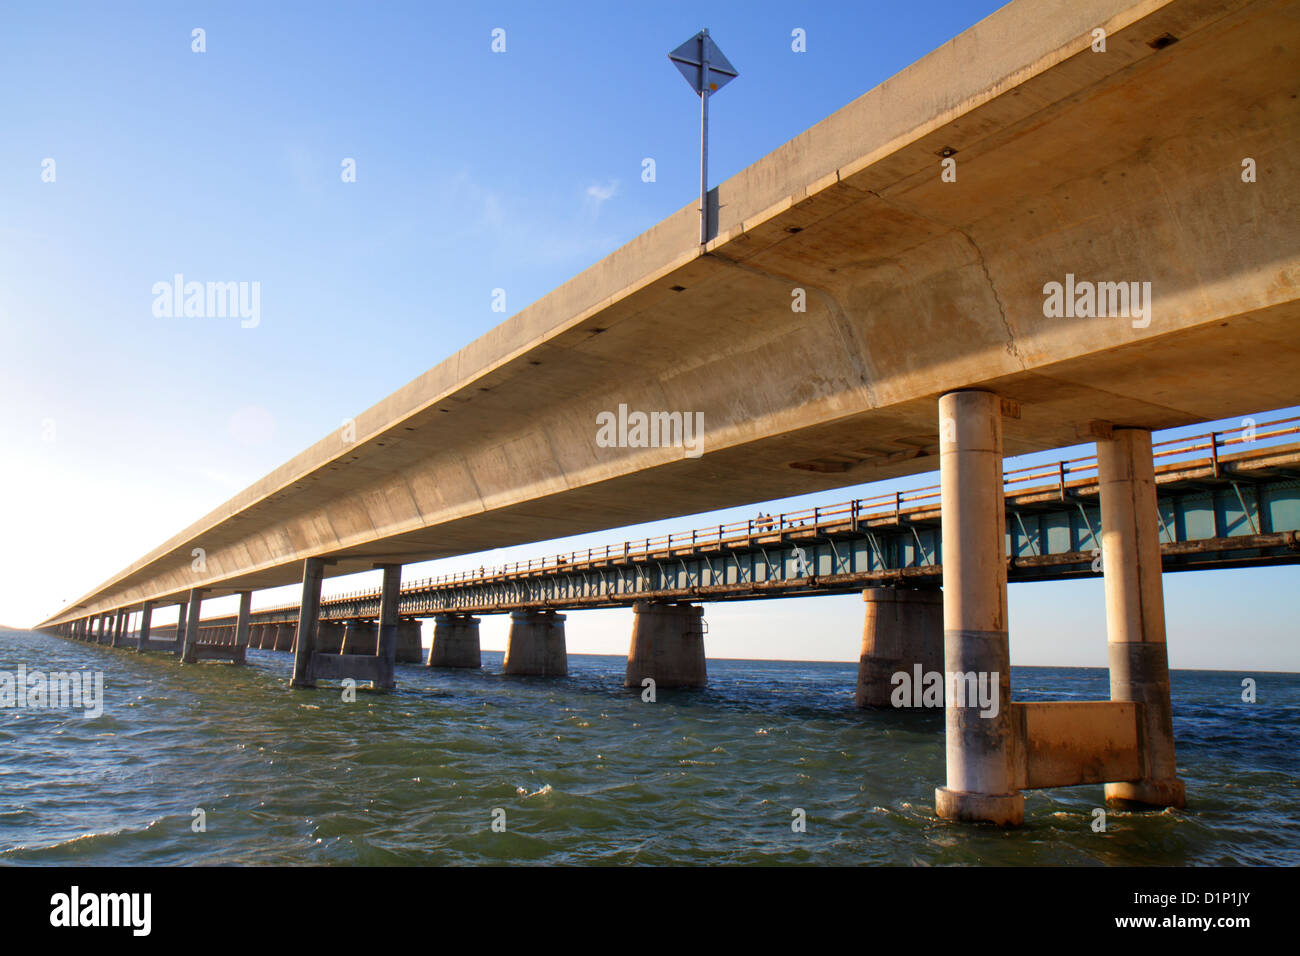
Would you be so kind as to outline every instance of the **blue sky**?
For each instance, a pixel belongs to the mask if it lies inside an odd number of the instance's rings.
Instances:
[[[498,323],[491,290],[504,288],[512,314],[692,200],[698,193],[698,103],[665,54],[705,25],[742,75],[712,102],[711,182],[733,174],[987,15],[997,2],[916,2],[905,4],[680,3],[606,4],[61,3],[9,5],[0,39],[0,82],[5,90],[0,168],[0,623],[31,624],[97,584],[313,442]],[[1300,569],[1179,574],[1165,578],[1174,666],[1300,669],[1291,604]],[[709,608],[711,655],[854,660],[862,602],[848,596]],[[1104,614],[1099,581],[1016,586],[1010,592],[1015,663],[1105,664]],[[152,286],[179,273],[193,279],[260,282],[262,315],[256,329],[232,319],[155,317]],[[630,611],[571,614],[570,650],[622,653],[630,631]],[[484,646],[504,647],[505,622],[485,621]],[[410,569],[409,577],[481,563],[477,558]],[[512,551],[526,557],[570,547],[567,542]],[[494,28],[505,29],[506,53],[490,51]],[[341,163],[356,160],[356,183],[341,182]],[[656,160],[656,182],[640,180],[645,157]],[[206,53],[191,51],[194,28],[205,30]],[[806,31],[807,52],[790,49],[795,28]],[[45,159],[54,159],[55,181],[41,181]],[[844,500],[865,489],[848,489],[817,500]],[[331,581],[326,588],[355,589],[356,579]],[[283,601],[284,592],[258,595],[258,604]],[[690,527],[694,518],[652,527]]]

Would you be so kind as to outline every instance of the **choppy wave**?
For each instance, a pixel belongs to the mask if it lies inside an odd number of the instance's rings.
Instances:
[[[1173,678],[1178,760],[1190,801],[1188,810],[1141,814],[1108,811],[1106,834],[1092,832],[1092,809],[1102,804],[1101,786],[1026,792],[1026,826],[1009,832],[943,823],[933,815],[933,792],[944,776],[942,715],[854,711],[854,664],[711,661],[708,689],[660,693],[653,704],[622,688],[622,658],[571,656],[568,680],[507,679],[500,674],[500,654],[485,653],[480,673],[401,666],[396,693],[361,693],[348,704],[337,691],[290,692],[288,655],[253,651],[246,669],[215,664],[179,668],[174,661],[20,632],[0,637],[0,668],[97,669],[105,671],[105,714],[94,719],[67,712],[0,710],[0,863],[161,864],[791,863],[796,864],[1299,864],[1300,860],[1300,675],[1258,675],[1259,701],[1243,703],[1238,674],[1175,672]],[[1107,675],[1100,670],[1016,668],[1013,677],[1018,699],[1105,698]],[[802,814],[805,833],[791,826]]]

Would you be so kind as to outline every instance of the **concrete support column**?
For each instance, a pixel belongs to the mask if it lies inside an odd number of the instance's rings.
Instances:
[[[511,627],[503,667],[504,674],[527,676],[567,676],[567,656],[564,627],[565,616],[549,609],[511,612]]]
[[[481,668],[479,619],[469,614],[461,613],[436,614],[434,621],[434,633],[427,661],[428,667],[461,668]]]
[[[186,625],[183,634],[182,663],[193,663],[197,661],[195,648],[198,642],[201,626],[201,609],[203,590],[195,588],[190,590],[186,620]]]
[[[112,618],[110,642],[110,646],[115,647],[119,646],[122,636],[125,623],[125,611],[119,610],[113,613]]]
[[[941,679],[936,690],[927,675],[944,673],[943,597],[941,590],[894,587],[879,587],[864,589],[865,614],[855,700],[857,708],[892,707],[905,708],[943,706],[944,697]],[[906,681],[897,681],[895,675],[906,674]]]
[[[108,613],[100,616],[99,632],[97,638],[97,643],[106,643],[109,637],[109,630],[111,623],[111,617]]]
[[[702,687],[708,683],[704,642],[703,607],[687,603],[669,604],[643,601],[635,603],[632,637],[625,674],[624,687],[641,689],[646,678],[652,679],[657,688],[685,687]]]
[[[265,645],[266,632],[269,625],[265,624],[250,625],[249,644],[250,649],[262,649]]]
[[[286,623],[275,626],[273,641],[270,650],[296,653],[301,630],[299,625]]]
[[[945,672],[969,675],[996,687],[997,712],[983,717],[974,694],[949,692],[945,704],[946,756],[946,786],[936,790],[936,811],[941,818],[1015,825],[1023,822],[1023,796],[1013,787],[1015,746],[1010,693],[1006,582],[1005,507],[1003,486],[1001,402],[996,394],[971,390],[945,394],[939,401]]]
[[[391,689],[396,686],[394,676],[395,662],[400,659],[401,629],[399,615],[402,568],[400,564],[378,565],[383,573],[376,653],[381,662],[379,678],[373,684],[378,689]]]
[[[315,637],[316,642],[315,651],[319,653],[338,654],[342,652],[344,633],[344,626],[341,622],[319,621]]]
[[[150,639],[151,629],[151,621],[154,604],[152,601],[146,601],[143,606],[141,616],[140,626],[137,641],[137,651],[144,651],[146,648]]]
[[[240,601],[237,622],[233,630],[234,643],[239,646],[248,646],[250,638],[251,591],[242,591],[240,595]]]
[[[296,640],[293,674],[290,687],[304,688],[316,686],[310,671],[311,657],[315,650],[315,634],[319,616],[321,587],[323,582],[324,560],[313,556],[304,560],[303,580]]]
[[[178,607],[178,618],[175,633],[176,644],[174,653],[178,656],[182,655],[184,647],[184,637],[186,630],[187,604],[181,603]]]
[[[1106,800],[1122,805],[1185,807],[1185,785],[1176,775],[1162,580],[1162,562],[1158,532],[1157,499],[1150,432],[1142,429],[1115,428],[1110,439],[1097,440],[1098,468],[1102,531],[1102,558],[1106,603],[1111,700],[1140,702],[1138,743],[1144,771],[1141,781],[1106,783]]]
[[[378,652],[378,628],[374,621],[366,620],[354,620],[346,623],[341,652],[345,654],[372,656],[376,656]]]

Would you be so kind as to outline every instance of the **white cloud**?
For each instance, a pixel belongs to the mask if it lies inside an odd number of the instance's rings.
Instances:
[[[615,179],[603,185],[599,183],[592,183],[587,186],[585,193],[586,197],[598,204],[606,201],[613,197],[617,192],[619,181]]]

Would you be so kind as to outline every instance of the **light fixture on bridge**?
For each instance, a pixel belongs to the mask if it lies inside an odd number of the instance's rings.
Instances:
[[[710,37],[707,27],[667,55],[701,99],[701,150],[700,171],[701,193],[701,245],[710,239],[710,219],[707,182],[708,144],[708,105],[711,94],[719,90],[739,74]]]

